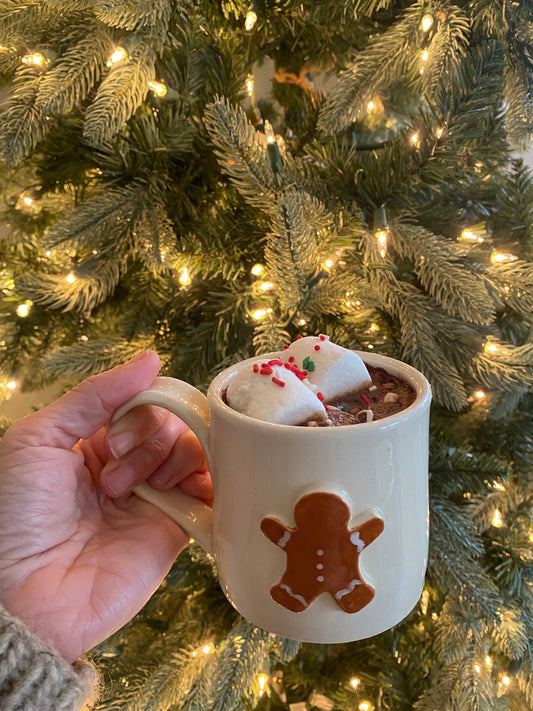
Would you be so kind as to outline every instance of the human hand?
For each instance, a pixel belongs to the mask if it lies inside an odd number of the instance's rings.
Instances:
[[[178,525],[158,509],[131,493],[135,485],[146,479],[160,490],[179,484],[188,493],[208,501],[213,494],[204,454],[195,436],[181,420],[165,410],[151,406],[139,406],[114,423],[107,432],[105,427],[116,409],[135,394],[151,385],[159,370],[159,357],[149,350],[128,363],[91,377],[52,404],[14,423],[5,434],[0,445],[0,603],[41,638],[71,662],[121,627],[142,608],[169,570],[179,552],[187,545],[189,538]]]

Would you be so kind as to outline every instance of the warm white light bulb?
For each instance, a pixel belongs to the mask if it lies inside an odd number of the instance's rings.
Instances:
[[[155,81],[149,81],[149,87],[155,95],[159,97],[163,97],[167,94],[168,90],[165,84],[161,82]]]
[[[253,10],[249,10],[246,16],[245,23],[245,30],[247,31],[251,31],[254,27],[256,23],[258,18],[257,14]]]
[[[433,24],[433,17],[427,14],[422,17],[421,24],[421,29],[425,32],[429,31],[429,30]]]
[[[15,390],[17,386],[17,382],[15,380],[11,380],[6,383],[6,388],[9,390]]]
[[[28,316],[31,308],[32,302],[28,300],[27,302],[22,303],[17,306],[16,312],[19,317],[24,318]]]
[[[182,286],[186,286],[190,284],[191,283],[191,279],[189,271],[187,267],[184,267],[181,271],[178,278],[179,282]]]
[[[350,685],[351,685],[353,689],[357,689],[360,683],[360,679],[356,677],[352,677],[354,678],[350,679]]]
[[[515,255],[508,253],[502,253],[495,251],[491,255],[491,262],[494,264],[500,264],[512,262],[518,259]]]
[[[264,267],[262,264],[256,263],[251,269],[251,273],[255,276],[260,276],[264,271]]]
[[[68,283],[73,284],[76,280],[76,276],[72,272],[67,275],[66,280]]]
[[[378,245],[379,252],[381,257],[385,257],[387,250],[387,237],[388,239],[387,231],[383,229],[378,229],[375,233],[375,237],[377,241]]]
[[[107,66],[110,67],[115,64],[125,59],[127,55],[126,49],[122,47],[117,47],[111,55],[107,63]]]
[[[497,509],[494,512],[491,523],[494,527],[498,528],[503,526],[503,521],[501,512]]]

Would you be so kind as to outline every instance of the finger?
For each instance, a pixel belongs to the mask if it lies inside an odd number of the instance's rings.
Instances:
[[[106,435],[106,441],[113,456],[117,459],[123,457],[158,431],[173,418],[181,423],[183,431],[188,427],[174,415],[164,408],[150,405],[141,405],[131,410],[109,426]]]
[[[184,423],[176,417],[167,419],[159,429],[138,446],[119,459],[113,459],[108,462],[101,473],[101,487],[107,495],[114,497],[120,496],[130,491],[137,485],[148,478],[170,455],[176,442],[180,440],[180,435],[184,435]],[[189,470],[185,474],[189,474],[193,470]]]
[[[161,489],[167,489],[180,483],[188,476],[194,472],[205,472],[208,468],[204,452],[195,434],[188,428],[178,439],[175,443],[169,456],[147,480],[154,488]]]
[[[211,506],[213,499],[213,487],[210,473],[207,471],[200,471],[198,472],[194,472],[182,480],[179,485],[184,492],[192,496],[202,500]]]
[[[14,426],[19,439],[22,435],[28,445],[46,445],[70,450],[79,439],[89,438],[101,427],[105,425],[117,408],[139,392],[149,387],[157,375],[160,365],[159,356],[153,351],[145,351],[128,362],[112,369],[90,377],[50,405],[18,421]]]

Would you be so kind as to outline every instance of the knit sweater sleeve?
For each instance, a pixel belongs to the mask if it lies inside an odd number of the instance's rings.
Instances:
[[[0,709],[6,711],[79,711],[96,690],[96,671],[92,665],[80,660],[71,665],[55,651],[47,646],[20,621],[0,606]]]

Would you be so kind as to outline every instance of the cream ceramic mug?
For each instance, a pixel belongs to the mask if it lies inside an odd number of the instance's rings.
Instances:
[[[215,559],[222,589],[232,605],[250,622],[270,632],[301,641],[319,643],[340,643],[370,637],[394,626],[410,612],[421,596],[426,568],[428,544],[428,439],[431,390],[426,378],[411,366],[378,354],[358,353],[369,366],[381,367],[409,382],[417,394],[413,404],[399,413],[380,420],[342,427],[305,427],[273,424],[251,418],[229,408],[223,396],[233,375],[241,368],[272,358],[271,354],[240,362],[217,375],[205,396],[191,385],[176,379],[159,376],[151,388],[138,394],[116,412],[115,420],[140,403],[159,405],[178,415],[196,434],[205,451],[213,480],[214,494],[213,510],[177,488],[161,492],[144,483],[135,489],[136,494],[164,510]]]

